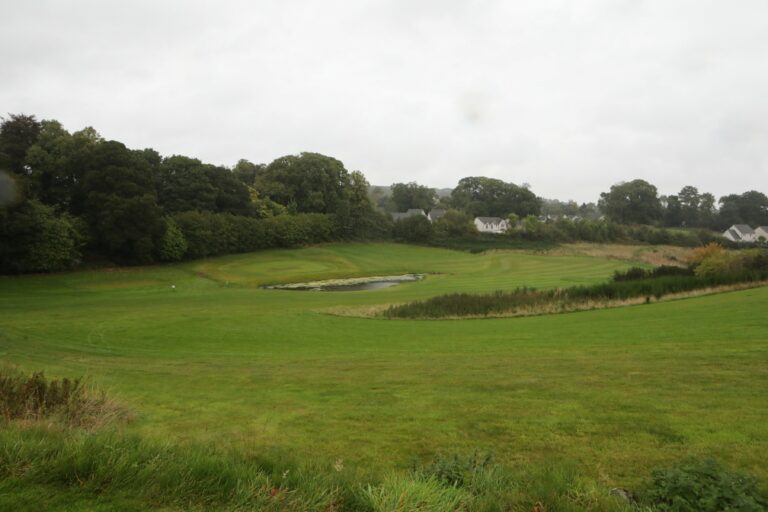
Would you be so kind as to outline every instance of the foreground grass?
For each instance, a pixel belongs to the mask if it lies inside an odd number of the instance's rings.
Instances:
[[[290,251],[270,251],[165,267],[0,279],[0,359],[28,370],[73,377],[85,375],[137,414],[126,432],[148,439],[171,439],[181,444],[211,443],[249,457],[278,450],[284,456],[322,461],[330,465],[341,458],[346,467],[375,467],[384,474],[444,451],[492,450],[500,463],[514,467],[576,466],[579,476],[600,487],[634,486],[654,468],[690,456],[713,456],[765,479],[768,453],[768,289],[756,289],[666,303],[544,317],[474,321],[387,321],[325,315],[328,308],[408,302],[451,292],[481,292],[527,285],[542,288],[601,282],[632,263],[613,258],[497,252],[476,255],[439,249],[385,244],[341,244]],[[355,276],[410,273],[433,273],[424,281],[371,292],[309,293],[258,289],[258,285]]]
[[[531,510],[538,502],[549,510],[594,511],[629,511],[627,503],[581,478],[572,467],[552,467],[515,472],[500,465],[486,465],[465,471],[460,481],[447,480],[445,473],[430,467],[388,473],[381,477],[365,476],[338,463],[333,466],[298,464],[244,456],[232,450],[214,450],[195,445],[179,446],[149,442],[136,436],[124,436],[113,433],[89,434],[52,428],[11,428],[0,431],[0,509],[17,511],[58,510],[191,510],[368,511],[373,512],[421,510],[439,512],[460,511]]]

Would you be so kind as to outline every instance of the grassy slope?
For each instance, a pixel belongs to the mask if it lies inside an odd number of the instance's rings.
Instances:
[[[584,472],[608,483],[633,483],[652,467],[688,454],[711,454],[767,477],[763,462],[768,454],[768,288],[639,307],[531,318],[466,321],[389,321],[328,316],[321,311],[336,306],[406,301],[453,291],[485,291],[527,284],[541,287],[601,281],[626,263],[586,257],[550,256],[502,252],[477,255],[413,246],[350,244],[234,256],[168,267],[0,279],[0,361],[63,375],[88,375],[128,403],[141,417],[131,428],[152,436],[215,441],[258,452],[273,446],[299,455],[396,465],[440,451],[492,449],[504,463],[574,460]],[[372,292],[310,293],[256,289],[257,284],[403,272],[440,272],[424,281]]]

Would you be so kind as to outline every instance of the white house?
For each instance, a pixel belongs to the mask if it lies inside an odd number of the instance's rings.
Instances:
[[[750,226],[741,224],[743,225],[734,225],[727,229],[723,234],[724,237],[729,240],[734,242],[753,243],[757,241],[757,237],[755,231]]]
[[[754,230],[755,236],[755,240],[758,241],[768,242],[768,226],[759,226]]]
[[[482,233],[488,233],[501,234],[506,232],[508,228],[508,224],[507,220],[496,217],[475,217],[474,223],[478,231]]]

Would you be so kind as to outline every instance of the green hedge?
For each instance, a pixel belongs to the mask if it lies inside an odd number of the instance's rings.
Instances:
[[[308,244],[332,241],[337,238],[337,230],[334,216],[329,214],[308,214],[284,215],[263,219],[206,212],[191,211],[179,213],[173,216],[173,220],[180,230],[187,244],[187,249],[184,255],[185,259],[192,259],[225,254],[248,252],[262,249],[284,247],[295,247]]]

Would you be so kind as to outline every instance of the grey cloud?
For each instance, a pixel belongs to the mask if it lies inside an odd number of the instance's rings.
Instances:
[[[764,28],[768,7],[762,0],[745,0],[728,4],[714,0],[653,2],[632,0],[543,0],[534,2],[406,0],[259,2],[142,1],[126,3],[74,0],[7,3],[0,18],[1,110],[58,119],[72,130],[91,124],[105,135],[136,147],[152,146],[163,154],[186,154],[217,163],[231,164],[241,157],[264,163],[282,155],[307,150],[332,154],[379,185],[413,179],[439,187],[452,186],[462,176],[484,174],[531,185],[540,196],[593,200],[612,183],[640,176],[658,185],[663,193],[673,193],[687,183],[720,194],[765,188],[768,166],[768,100],[764,92],[768,83],[768,32]]]

